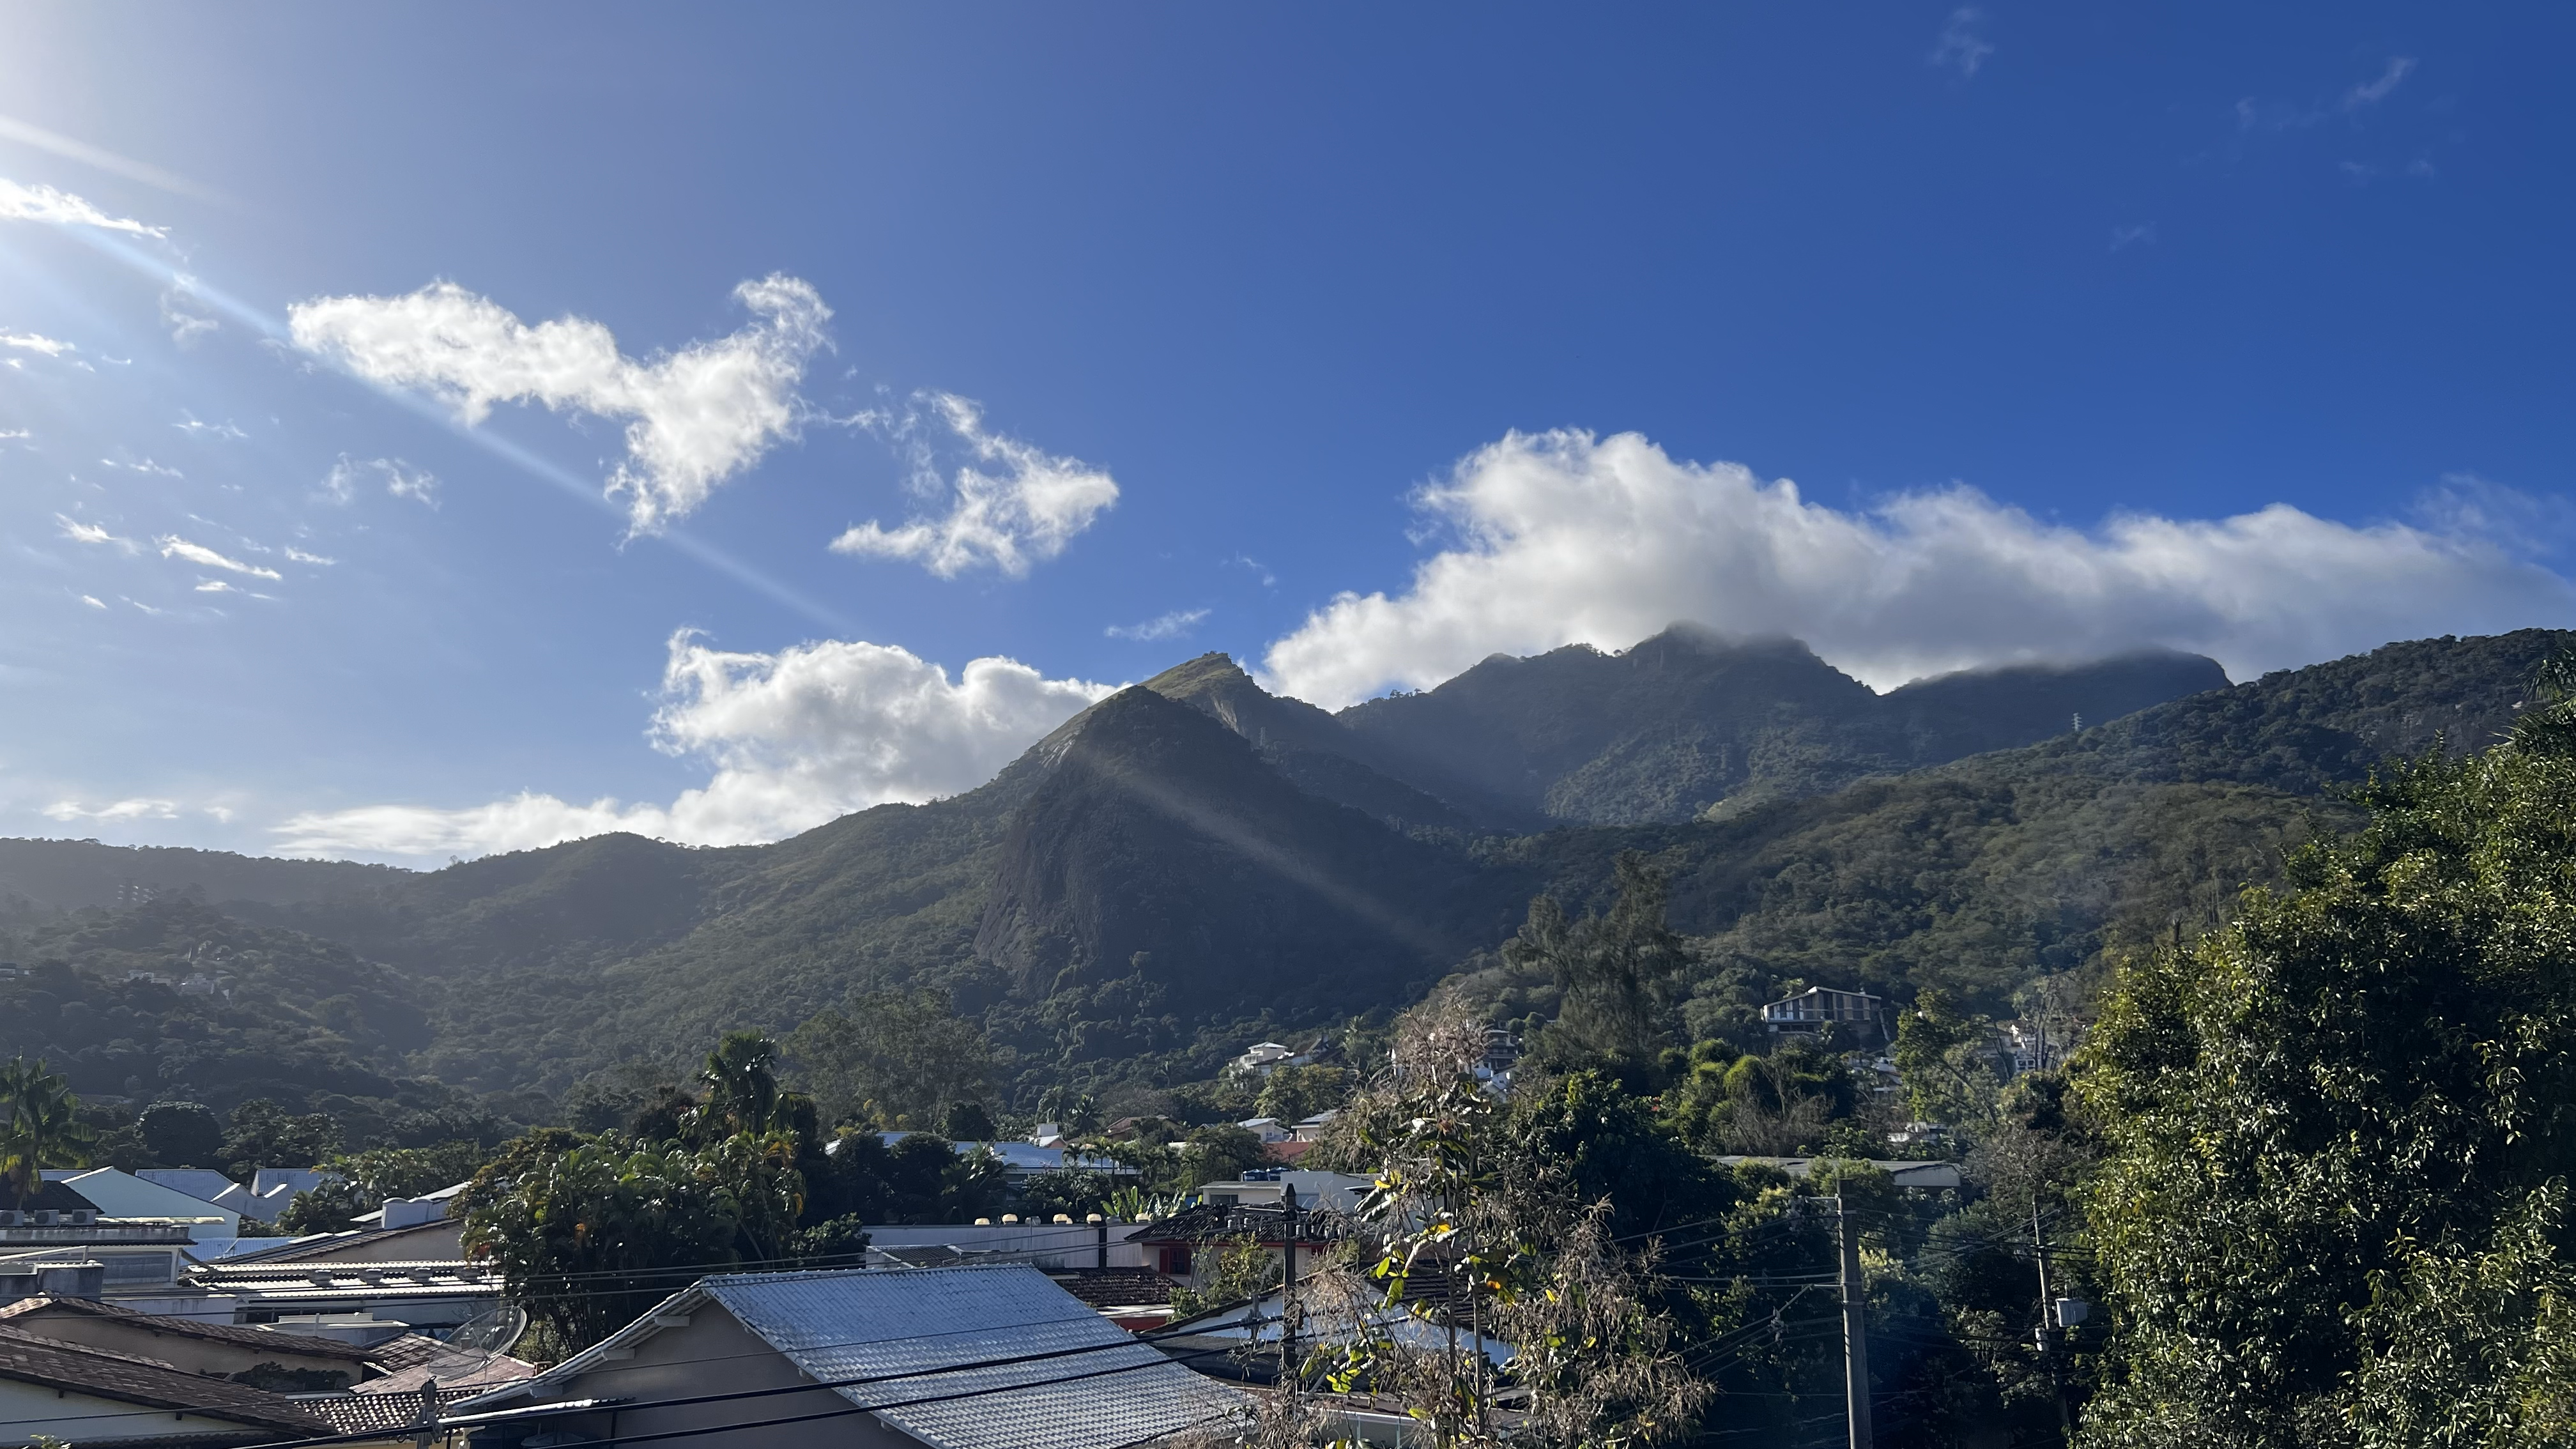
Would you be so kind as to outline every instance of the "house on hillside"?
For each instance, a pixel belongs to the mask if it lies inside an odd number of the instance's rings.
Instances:
[[[532,1449],[587,1440],[686,1433],[703,1449],[912,1449],[925,1445],[945,1449],[1116,1449],[1241,1420],[1251,1408],[1247,1397],[1173,1362],[1028,1266],[1009,1266],[724,1275],[704,1278],[592,1348],[521,1384],[463,1401],[450,1412],[475,1427],[475,1449]]]
[[[282,1394],[195,1373],[163,1362],[44,1337],[0,1324],[0,1422],[7,1442],[24,1444],[40,1434],[88,1449],[209,1449],[330,1435],[331,1424]]]
[[[1830,1026],[1843,1025],[1865,1038],[1887,1038],[1883,999],[1869,993],[1816,986],[1794,996],[1763,1006],[1762,1017],[1767,1031],[1773,1034],[1805,1035],[1819,1032]]]

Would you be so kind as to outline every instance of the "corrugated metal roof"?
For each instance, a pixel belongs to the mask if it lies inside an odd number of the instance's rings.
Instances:
[[[1014,1449],[1040,1443],[1059,1449],[1114,1449],[1205,1423],[1245,1408],[1245,1397],[1165,1358],[1026,1265],[712,1276],[699,1287],[818,1381],[916,1374],[891,1383],[845,1387],[837,1392],[903,1431],[941,1449]],[[942,1367],[1064,1351],[1093,1350],[1032,1362],[938,1372]],[[899,1407],[912,1401],[966,1393],[974,1396]]]

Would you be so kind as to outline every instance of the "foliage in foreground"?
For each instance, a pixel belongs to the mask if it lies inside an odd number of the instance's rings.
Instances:
[[[2576,1167],[2576,755],[2561,705],[2524,726],[2513,744],[2458,763],[2430,757],[2379,778],[2361,794],[2371,819],[2354,838],[2311,845],[2291,863],[2291,891],[2250,893],[2232,927],[2129,969],[2085,1054],[2082,1097],[2111,1152],[2090,1203],[2093,1242],[2117,1313],[2111,1384],[2093,1406],[2084,1441],[2097,1446],[2539,1445],[2576,1437],[2576,1264],[2570,1264],[2569,1176]]]

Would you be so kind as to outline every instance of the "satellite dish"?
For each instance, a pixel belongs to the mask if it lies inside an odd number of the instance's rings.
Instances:
[[[505,1305],[488,1311],[468,1321],[452,1333],[447,1341],[452,1346],[491,1355],[505,1354],[526,1331],[529,1321],[526,1309],[515,1305]]]

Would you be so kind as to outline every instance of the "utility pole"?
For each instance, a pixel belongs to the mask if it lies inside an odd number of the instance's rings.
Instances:
[[[2062,1338],[2062,1328],[2056,1323],[2057,1309],[2049,1288],[2047,1248],[2043,1232],[2038,1197],[2034,1191],[2032,1211],[2034,1247],[2039,1277],[2042,1323],[2036,1334],[2039,1349],[2048,1370],[2060,1415],[2062,1432],[2069,1443],[2072,1438],[2071,1412],[2067,1403],[2057,1351]]]
[[[1841,1285],[1846,1346],[1846,1394],[1850,1449],[1873,1449],[1867,1332],[1864,1315],[1865,1293],[1856,1226],[1844,1202],[1838,1161],[1836,1203],[1840,1244]]]
[[[1283,1283],[1280,1372],[1287,1382],[1292,1422],[1302,1381],[1301,1361],[1297,1351],[1297,1253],[1300,1215],[1296,1186],[1283,1178],[1283,1201],[1286,1232],[1283,1247]]]

